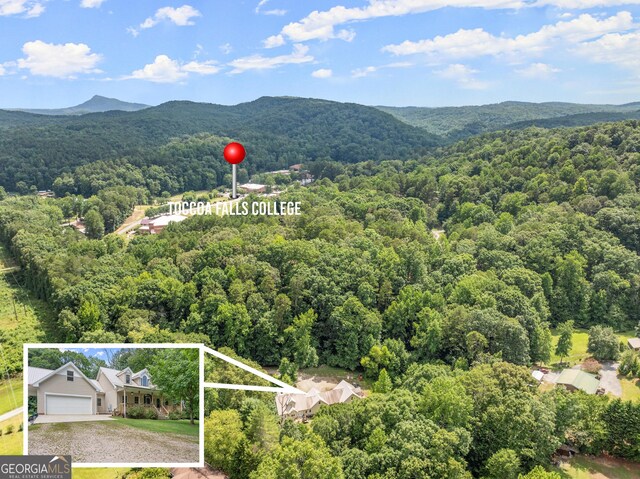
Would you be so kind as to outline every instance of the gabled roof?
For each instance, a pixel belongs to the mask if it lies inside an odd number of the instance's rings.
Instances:
[[[570,385],[577,389],[579,389],[589,394],[595,394],[599,386],[599,380],[594,376],[582,371],[574,369],[564,369],[556,381],[557,384]]]
[[[31,385],[46,376],[53,372],[53,370],[42,368],[29,366],[28,369],[27,376],[28,384]]]
[[[127,372],[131,375],[133,375],[133,371],[128,367],[127,367],[120,371],[115,370],[113,371],[117,371],[117,376],[123,375],[127,373]]]
[[[84,375],[84,374],[73,362],[69,362],[54,371],[52,371],[45,375],[41,377],[36,381],[34,381],[30,384],[35,387],[39,387],[42,382],[44,382],[58,373],[70,367],[76,372],[95,389],[99,392],[103,392],[102,388]]]
[[[353,386],[346,381],[342,381],[332,389],[324,392],[320,392],[315,388],[310,389],[306,394],[292,394],[280,395],[276,397],[276,405],[279,415],[287,414],[293,411],[298,412],[302,412],[309,411],[319,403],[328,405],[345,402],[353,396],[358,397],[362,397],[360,389]]]
[[[146,368],[144,368],[144,369],[132,375],[133,380],[134,379],[140,377],[145,373],[148,375],[146,376],[150,376],[150,374]]]
[[[640,338],[629,338],[628,341],[629,346],[633,348],[634,349],[640,349]]]
[[[142,386],[133,383],[129,384],[126,384],[125,380],[121,378],[124,373],[128,371],[131,375],[132,380],[133,379],[145,373],[150,376],[146,368],[142,370],[135,374],[128,367],[121,371],[112,368],[100,367],[98,375],[103,374],[114,387],[135,386],[136,388],[149,389],[158,389],[154,387]],[[154,385],[150,382],[151,386]]]

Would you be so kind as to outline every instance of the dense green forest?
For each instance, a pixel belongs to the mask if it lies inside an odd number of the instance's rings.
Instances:
[[[209,445],[215,442],[214,425],[222,422],[234,465],[220,464],[234,478],[285,478],[292,463],[309,465],[303,477],[380,479],[429,478],[556,478],[535,467],[549,466],[550,454],[565,441],[585,452],[640,460],[640,406],[636,403],[534,388],[527,365],[551,361],[551,328],[603,326],[617,331],[634,329],[640,320],[640,121],[627,121],[572,129],[507,131],[487,134],[408,159],[340,163],[326,158],[305,162],[317,180],[310,187],[292,185],[280,198],[302,202],[304,214],[298,217],[195,217],[167,227],[162,234],[125,239],[112,234],[91,239],[60,225],[74,198],[40,199],[32,196],[10,197],[0,203],[0,237],[20,263],[29,287],[56,310],[59,341],[108,342],[202,341],[267,367],[294,364],[289,378],[297,369],[323,364],[360,372],[376,382],[376,393],[364,400],[325,409],[307,425],[281,423],[273,411],[273,401],[244,397],[210,406]],[[113,197],[122,199],[118,212],[126,212],[136,201],[153,193],[142,186],[109,186],[91,199],[88,207],[102,214]],[[201,141],[200,135],[179,142]],[[445,229],[437,239],[432,229]]]
[[[567,126],[584,126],[602,122],[620,121],[627,119],[638,119],[640,115],[640,103],[636,102],[622,105],[579,104],[559,102],[534,103],[513,101],[507,101],[502,103],[476,106],[446,107],[377,107],[412,125],[417,126],[433,134],[455,141],[479,134],[504,129],[519,129],[530,126],[537,126],[549,128]]]
[[[264,97],[249,103],[230,106],[176,101],[134,112],[113,111],[66,117],[0,111],[0,161],[0,185],[9,191],[26,192],[32,185],[37,189],[55,188],[57,193],[73,192],[88,195],[96,193],[101,189],[101,181],[116,183],[123,172],[134,179],[135,183],[124,183],[129,187],[143,183],[154,195],[166,190],[173,193],[190,189],[214,188],[223,183],[222,170],[227,171],[216,139],[220,137],[241,140],[252,156],[247,163],[250,174],[283,168],[312,159],[326,158],[345,163],[369,160],[405,159],[439,143],[439,138],[402,122],[373,107],[311,99]],[[181,135],[204,133],[216,136],[204,145],[190,139],[180,140]],[[86,179],[87,171],[104,172],[97,178]]]

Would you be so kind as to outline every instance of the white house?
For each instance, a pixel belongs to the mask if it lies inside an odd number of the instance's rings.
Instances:
[[[363,397],[362,390],[343,380],[331,390],[327,391],[321,392],[314,388],[303,394],[280,394],[276,396],[276,405],[278,413],[282,418],[305,419],[311,417],[316,414],[322,405],[330,405],[340,403],[346,403]]]

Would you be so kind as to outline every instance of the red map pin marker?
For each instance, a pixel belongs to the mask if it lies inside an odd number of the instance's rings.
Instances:
[[[223,154],[225,161],[233,165],[239,164],[244,160],[246,156],[246,152],[242,144],[236,142],[232,142],[227,145],[224,150]]]
[[[237,198],[237,182],[236,165],[240,163],[244,160],[246,156],[246,152],[244,148],[241,144],[236,142],[232,142],[227,145],[224,150],[223,155],[225,160],[232,165],[232,198],[235,199]]]

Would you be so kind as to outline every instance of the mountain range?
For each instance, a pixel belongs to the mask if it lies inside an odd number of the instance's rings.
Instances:
[[[20,111],[34,114],[59,116],[60,115],[81,115],[89,113],[96,113],[110,111],[129,111],[129,112],[141,110],[149,107],[149,105],[126,102],[116,99],[98,95],[94,95],[93,97],[85,102],[78,105],[64,108],[54,109],[12,109],[12,111]]]

